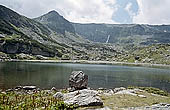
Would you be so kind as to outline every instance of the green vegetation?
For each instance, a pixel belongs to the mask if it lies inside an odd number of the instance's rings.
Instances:
[[[170,103],[170,95],[169,97],[168,93],[156,88],[146,87],[129,87],[129,89],[139,88],[140,89],[145,91],[139,91],[135,94],[140,95],[142,95],[147,96],[145,98],[137,96],[130,95],[126,94],[117,94],[110,96],[103,95],[102,97],[101,97],[104,102],[104,106],[106,106],[114,110],[118,110],[122,108],[134,107],[149,106],[154,105],[152,104],[166,103]],[[154,95],[150,93],[158,94],[160,95]]]
[[[38,109],[55,110],[72,110],[76,108],[76,105],[68,105],[63,102],[63,101],[53,97],[52,93],[50,93],[46,91],[43,90],[41,91],[31,93],[27,93],[13,92],[15,91],[5,93],[1,92],[0,95],[0,110],[11,110],[9,109],[16,110],[20,110],[27,109],[25,110]]]
[[[146,96],[146,98],[144,98],[136,96],[124,94],[123,95],[119,94],[114,95],[110,96],[102,96],[102,100],[104,101],[104,106],[108,106],[110,108],[114,110],[114,109],[117,110],[119,108],[135,107],[148,106],[155,104],[164,103],[170,103],[170,97],[154,96],[149,93],[145,92],[140,92],[142,93],[138,93],[138,94]]]
[[[130,89],[138,88],[139,89],[147,91],[149,93],[158,94],[159,95],[166,96],[170,96],[170,94],[168,92],[161,90],[157,88],[149,87],[127,87]]]

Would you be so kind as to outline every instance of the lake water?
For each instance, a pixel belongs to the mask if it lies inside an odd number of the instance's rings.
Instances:
[[[126,66],[108,65],[86,64],[82,64],[60,63],[43,63],[21,62],[1,62],[0,65],[0,89],[5,89],[14,87],[20,85],[35,85],[43,89],[49,89],[53,87],[59,88],[63,88],[68,87],[68,80],[71,72],[74,71],[80,70],[87,74],[89,77],[89,87],[93,88],[97,88],[101,87],[106,88],[113,88],[123,86],[123,87],[132,86],[143,86],[156,87],[170,92],[170,69],[162,69],[154,68],[140,67]]]

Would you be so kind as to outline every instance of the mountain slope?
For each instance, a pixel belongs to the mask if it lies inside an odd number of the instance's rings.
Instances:
[[[73,25],[67,20],[62,16],[58,14],[59,13],[55,11],[52,11],[48,12],[48,13],[41,16],[37,18],[32,19],[42,24],[54,32],[49,36],[52,38],[52,39],[60,43],[63,43],[71,46],[74,43],[89,43],[89,41],[84,39],[85,38],[83,38],[75,33],[75,29]],[[56,35],[57,33],[57,37]]]
[[[1,51],[6,52],[4,53],[15,54],[22,53],[39,55],[48,56],[53,56],[58,55],[56,56],[61,56],[61,53],[59,52],[62,47],[62,46],[55,41],[53,40],[49,37],[52,33],[52,31],[48,28],[44,26],[40,23],[26,17],[22,16],[8,8],[7,8],[4,6],[0,5],[0,29],[1,39],[0,37],[1,45]]]
[[[35,20],[45,25],[51,29],[52,30],[56,32],[61,34],[65,34],[65,31],[72,33],[75,33],[75,30],[72,24],[62,16],[61,16],[55,11],[51,11],[46,14],[34,19]]]
[[[99,42],[104,43],[109,42],[107,43],[126,44],[130,44],[145,45],[157,43],[169,43],[170,41],[170,26],[168,25],[159,25],[161,26],[153,25],[148,25],[130,24],[93,24],[95,23],[89,24],[85,24],[73,23],[76,32],[85,38],[95,42]]]
[[[48,13],[50,15],[48,19],[54,24],[59,22],[60,26],[59,25],[60,29],[64,29],[64,32],[63,30],[59,33],[51,28],[50,25],[41,24],[41,23],[23,16],[4,6],[0,5],[0,51],[9,54],[18,54],[22,53],[32,55],[41,55],[49,57],[61,57],[65,55],[66,54],[74,53],[75,55],[79,53],[81,51],[77,48],[82,48],[81,46],[85,43],[89,43],[89,41],[84,39],[80,36],[78,35],[74,32],[74,28],[70,22],[64,19],[65,18],[60,19],[61,17],[58,13],[53,11]],[[75,47],[73,47],[73,44],[76,44],[77,47]],[[55,19],[58,15],[60,18]],[[70,26],[71,28],[68,27]]]

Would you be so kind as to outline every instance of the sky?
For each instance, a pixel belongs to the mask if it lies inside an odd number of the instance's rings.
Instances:
[[[59,14],[63,16],[68,20],[72,22],[81,23],[95,23],[124,24],[130,24],[134,23],[139,24],[170,24],[170,0],[0,0],[0,4],[6,6],[23,15],[27,17],[32,18],[38,17],[52,10],[56,10]]]

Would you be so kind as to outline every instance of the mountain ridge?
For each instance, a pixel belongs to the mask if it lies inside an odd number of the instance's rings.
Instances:
[[[76,34],[75,33],[75,31],[73,25],[67,20],[57,12],[54,10],[51,11],[39,17],[35,18],[34,19],[34,20],[43,24],[50,28],[52,30],[56,32],[61,34],[65,34],[65,31],[72,33]]]

